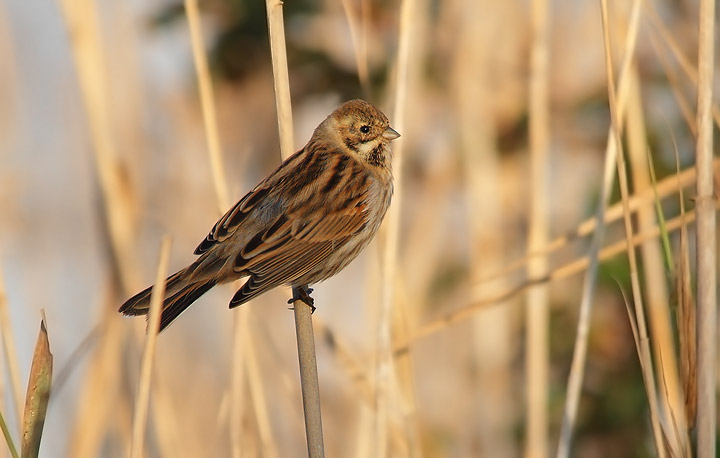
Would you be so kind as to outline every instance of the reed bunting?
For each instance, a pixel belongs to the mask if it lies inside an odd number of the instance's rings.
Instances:
[[[246,281],[230,301],[230,308],[236,307],[280,285],[291,285],[295,294],[314,309],[308,286],[331,277],[347,266],[374,237],[390,203],[393,191],[390,141],[399,137],[384,114],[374,106],[362,100],[351,100],[339,107],[318,126],[306,146],[283,162],[278,168],[238,202],[215,224],[209,234],[196,248],[194,254],[199,256],[193,263],[168,278],[163,303],[160,330],[164,329],[195,301],[214,286],[247,277]],[[126,301],[118,311],[126,315],[146,315],[149,310],[151,286]]]

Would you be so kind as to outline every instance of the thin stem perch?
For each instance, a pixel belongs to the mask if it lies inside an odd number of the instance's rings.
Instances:
[[[324,456],[324,451],[318,377],[310,306],[299,300],[295,300],[294,304],[298,352],[305,418],[306,437],[309,457],[319,458]],[[284,160],[293,154],[293,130],[290,91],[283,18],[282,0],[266,0],[268,23],[271,51],[281,153]],[[293,294],[294,299],[300,296]]]
[[[699,458],[711,458],[716,456],[716,400],[717,308],[716,221],[715,202],[712,164],[713,158],[713,128],[711,115],[713,95],[714,67],[714,30],[715,4],[714,0],[701,0],[699,16],[698,83],[698,95],[697,118],[698,134],[696,150],[697,188],[696,206],[697,210],[697,232],[696,236],[697,264],[697,378],[698,382],[697,423],[697,453]]]
[[[542,249],[548,243],[549,221],[548,187],[549,115],[549,81],[548,77],[549,43],[548,0],[533,0],[532,5],[532,18],[533,38],[531,56],[531,75],[529,85],[529,124],[531,159],[530,177],[532,193],[530,197],[530,216],[528,236],[528,248],[530,252]],[[549,330],[548,290],[546,285],[537,285],[528,289],[526,315],[527,338],[526,343],[526,390],[527,424],[525,456],[529,458],[541,458],[548,455],[548,386]],[[548,260],[546,256],[538,256],[530,259],[527,266],[528,276],[532,278],[547,274]]]
[[[601,0],[606,65],[608,85],[608,98],[610,109],[612,132],[615,138],[618,150],[617,155],[617,169],[623,207],[625,234],[628,246],[627,250],[637,327],[639,335],[639,357],[650,409],[650,418],[658,457],[665,458],[665,446],[660,428],[660,421],[657,401],[657,392],[650,353],[642,294],[640,289],[635,249],[632,245],[633,230],[629,205],[629,194],[622,140],[620,134],[620,128],[611,52],[609,24],[607,6],[607,0]]]
[[[2,271],[0,269],[0,329],[2,332],[2,339],[3,349],[8,370],[12,392],[12,400],[17,417],[18,430],[22,429],[23,407],[23,397],[20,379],[19,365],[17,359],[17,353],[11,325]]]
[[[601,195],[596,212],[596,230],[592,240],[589,257],[590,263],[583,281],[583,293],[581,301],[575,345],[570,373],[568,380],[567,399],[563,417],[557,454],[557,458],[567,458],[570,453],[570,449],[584,375],[584,370],[589,332],[589,324],[592,307],[592,298],[595,289],[598,264],[598,255],[604,235],[604,214],[612,186],[618,147],[612,126],[608,133],[608,141],[605,155],[604,174],[601,186]],[[617,102],[617,126],[622,127],[629,84],[630,65],[633,60],[638,30],[640,4],[639,0],[635,0],[632,8],[630,24],[624,47],[625,52],[620,75]]]
[[[162,239],[160,258],[158,264],[156,279],[152,290],[145,343],[143,350],[138,391],[135,401],[132,440],[129,454],[131,458],[140,458],[143,454],[143,446],[147,417],[151,378],[160,319],[165,288],[165,280],[168,268],[171,244],[171,239],[168,235]]]
[[[311,308],[301,301],[295,301],[294,310],[300,374],[302,385],[303,408],[306,426],[306,434],[308,449],[308,457],[313,458],[324,456],[323,444],[321,410],[319,401],[320,397],[313,329],[311,319]],[[293,288],[293,296],[297,298],[296,288]],[[310,322],[310,327],[304,324]]]

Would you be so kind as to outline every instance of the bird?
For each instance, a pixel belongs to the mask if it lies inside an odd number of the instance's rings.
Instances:
[[[401,135],[389,125],[388,116],[371,104],[359,98],[343,103],[320,123],[305,146],[280,164],[277,168],[228,210],[216,223],[194,251],[198,258],[188,266],[167,278],[159,329],[163,331],[200,297],[216,285],[246,279],[229,303],[231,309],[241,305],[278,286],[289,285],[293,290],[292,302],[299,299],[315,309],[309,286],[332,277],[348,265],[366,247],[376,234],[391,202],[393,192],[392,153],[390,142]],[[125,316],[148,315],[152,285],[127,300],[118,310]]]

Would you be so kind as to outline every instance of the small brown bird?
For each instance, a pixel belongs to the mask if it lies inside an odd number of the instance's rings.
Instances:
[[[281,285],[290,285],[299,297],[314,309],[308,286],[335,275],[353,260],[375,235],[390,203],[393,191],[390,141],[399,136],[381,110],[362,100],[351,100],[339,107],[317,127],[307,145],[288,159],[229,210],[216,224],[196,249],[197,260],[167,279],[160,329],[166,328],[196,300],[214,286],[245,277],[249,277],[230,301],[230,308],[234,308],[267,291]],[[118,310],[125,315],[146,315],[149,310],[151,286],[126,301]]]

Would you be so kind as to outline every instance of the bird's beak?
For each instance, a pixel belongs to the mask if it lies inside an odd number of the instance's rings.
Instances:
[[[386,139],[390,141],[391,141],[401,136],[400,135],[400,134],[392,128],[391,127],[387,127],[383,133],[382,136]]]

